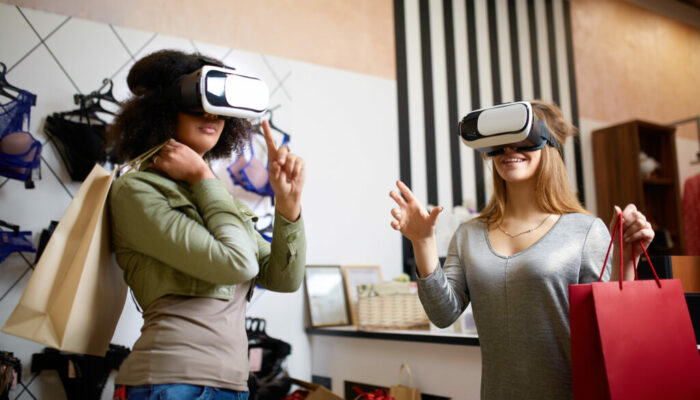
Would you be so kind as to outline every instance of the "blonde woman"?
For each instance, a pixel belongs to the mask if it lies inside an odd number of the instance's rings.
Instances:
[[[533,112],[545,125],[554,141],[538,150],[523,150],[514,146],[500,148],[500,154],[488,158],[492,162],[494,193],[479,217],[461,225],[452,238],[445,263],[441,266],[438,259],[434,230],[440,206],[428,214],[404,183],[396,182],[399,190],[389,193],[399,207],[392,209],[392,226],[412,242],[417,265],[418,284],[421,301],[431,321],[441,328],[451,325],[471,302],[480,342],[482,358],[481,398],[486,399],[566,399],[572,397],[568,285],[595,281],[599,277],[610,237],[609,228],[598,218],[591,215],[582,207],[568,183],[565,166],[556,145],[561,149],[567,137],[575,135],[575,128],[567,122],[558,107],[539,101],[531,101]],[[612,210],[615,217],[621,213],[624,221],[624,272],[626,279],[634,276],[631,243],[641,240],[647,247],[655,235],[650,225],[633,204]],[[618,269],[607,267],[604,279],[620,280]],[[619,257],[619,249],[615,248],[614,258]]]

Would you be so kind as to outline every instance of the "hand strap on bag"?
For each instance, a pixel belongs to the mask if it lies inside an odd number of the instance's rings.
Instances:
[[[139,167],[143,162],[151,157],[159,151],[163,147],[169,142],[166,141],[148,150],[140,155],[129,161],[117,169],[117,176],[124,170],[128,168],[128,170],[132,170]]]
[[[414,387],[412,376],[410,368],[408,364],[404,364],[402,363],[400,367],[399,374],[399,385],[401,382],[402,373],[405,369],[407,375],[409,379],[409,387]]]
[[[621,290],[623,287],[623,245],[624,247],[623,238],[623,221],[622,212],[618,216],[611,238],[598,282],[602,280],[613,243],[619,227],[620,257],[619,256],[620,272],[620,278],[619,285]],[[637,242],[643,251],[647,259],[658,286],[661,287],[661,283],[646,249],[640,240]],[[634,261],[636,257],[634,252],[634,248],[632,248],[632,259],[634,263],[634,268],[635,276],[634,280],[638,280],[637,269],[637,265]]]

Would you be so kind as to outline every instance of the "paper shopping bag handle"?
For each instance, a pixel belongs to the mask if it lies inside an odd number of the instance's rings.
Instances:
[[[623,286],[623,235],[622,212],[618,216],[611,238],[598,282],[602,280],[613,243],[619,227],[620,255],[619,259],[620,269],[620,278],[619,285],[621,290]],[[640,240],[637,242],[643,251],[647,259],[658,286],[661,287],[661,283],[646,249]],[[634,264],[635,280],[638,280],[637,269],[637,263]],[[634,261],[636,257],[634,253],[634,248],[632,248],[632,260]]]
[[[409,379],[409,387],[414,387],[413,380],[410,368],[408,364],[403,363],[400,365],[399,376],[399,384],[401,381],[402,373],[405,369],[407,375]]]
[[[124,170],[133,170],[134,168],[138,168],[141,164],[155,154],[163,147],[167,144],[169,140],[168,140],[148,150],[142,154],[131,160],[122,165],[117,171],[119,173]]]

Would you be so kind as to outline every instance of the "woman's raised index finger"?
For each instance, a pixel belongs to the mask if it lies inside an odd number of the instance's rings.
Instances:
[[[262,120],[262,128],[268,151],[268,160],[277,160],[277,149],[271,134],[270,128],[269,124],[267,120]]]
[[[412,192],[408,186],[401,181],[397,181],[397,186],[406,200],[410,202],[411,201],[415,200],[415,199]]]

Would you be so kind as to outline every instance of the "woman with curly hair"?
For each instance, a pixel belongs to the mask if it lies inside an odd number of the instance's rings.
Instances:
[[[400,192],[391,191],[390,195],[399,206],[391,211],[394,218],[390,225],[412,241],[416,260],[418,291],[422,305],[432,322],[439,327],[450,326],[471,302],[480,343],[482,359],[481,399],[570,399],[572,394],[568,285],[593,282],[599,277],[611,234],[602,220],[589,214],[579,202],[567,179],[566,170],[560,151],[567,137],[577,132],[565,119],[557,106],[539,101],[531,101],[532,111],[544,124],[551,137],[551,142],[538,149],[510,144],[488,154],[492,164],[494,193],[479,217],[462,224],[453,235],[444,265],[439,263],[434,230],[441,207],[435,207],[429,214],[403,182],[396,182]],[[634,265],[639,259],[639,250],[635,260],[630,257],[632,244],[641,241],[647,247],[655,235],[643,214],[631,204],[622,209],[615,207],[612,227],[621,212],[624,222],[624,262],[626,279],[634,279]],[[620,280],[618,269],[608,266],[604,279]],[[619,260],[620,248],[615,248],[614,257]]]
[[[193,113],[180,110],[170,91],[177,79],[206,65],[224,66],[219,60],[165,49],[147,56],[131,67],[126,81],[134,96],[126,102],[115,120],[114,129],[118,137],[116,150],[123,161],[133,158],[166,141],[166,145],[137,172],[126,174],[115,181],[110,192],[112,235],[117,261],[124,272],[124,278],[142,309],[144,322],[140,336],[117,375],[115,398],[138,399],[172,398],[247,399],[249,370],[245,317],[246,305],[256,284],[273,291],[292,292],[300,287],[305,266],[305,237],[300,201],[305,178],[304,161],[285,147],[276,148],[266,120],[263,125],[269,156],[270,183],[274,190],[276,210],[272,244],[265,241],[254,228],[255,215],[240,201],[231,197],[223,183],[216,178],[206,162],[213,158],[229,156],[243,147],[250,124],[244,119],[222,117],[205,113]]]

